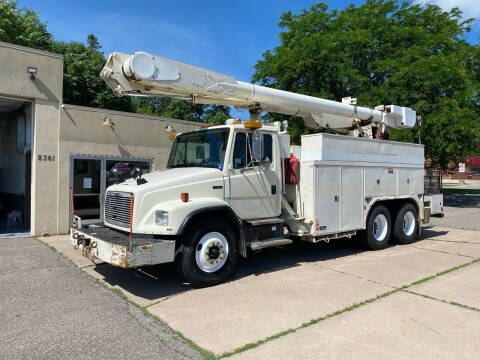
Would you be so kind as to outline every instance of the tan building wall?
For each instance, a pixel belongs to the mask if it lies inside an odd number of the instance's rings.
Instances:
[[[57,186],[59,180],[54,175],[57,171],[57,166],[54,162],[50,163],[43,163],[37,167],[37,160],[39,154],[48,153],[56,153],[58,148],[59,107],[62,100],[63,80],[63,56],[61,55],[0,42],[0,97],[14,98],[31,101],[33,106],[33,134],[32,161],[31,230],[33,234],[40,234],[44,232],[49,232],[56,228],[57,219],[53,216],[45,216],[45,214],[55,212],[57,200],[51,189]],[[36,68],[37,72],[33,80],[27,70],[28,67]]]
[[[61,55],[6,43],[0,41],[0,96],[3,95],[27,99],[36,99],[47,100],[58,103],[62,101],[63,87],[63,56]],[[27,71],[27,67],[33,67],[37,69],[37,73],[33,81]]]
[[[42,100],[34,100],[34,139],[32,155],[32,207],[31,228],[33,234],[38,235],[45,233],[56,234],[57,220],[55,216],[57,205],[57,201],[56,190],[58,186],[58,161],[47,161],[39,160],[39,156],[43,158],[45,156],[58,154],[59,114],[59,103]]]
[[[26,100],[32,102],[33,125],[31,208],[31,234],[40,235],[44,233],[68,233],[70,222],[70,169],[71,155],[91,155],[127,158],[147,158],[153,160],[153,170],[164,169],[172,142],[164,128],[168,123],[177,133],[198,128],[201,124],[193,122],[114,111],[62,104],[63,72],[63,57],[60,55],[0,42],[0,98],[9,98]],[[28,66],[37,68],[35,79],[31,79],[27,71]],[[109,117],[115,126],[102,126],[105,117]]]

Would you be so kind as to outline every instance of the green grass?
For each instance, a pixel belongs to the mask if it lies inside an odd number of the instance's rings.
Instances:
[[[414,282],[407,286],[406,287],[414,286],[433,279],[440,276],[457,270],[473,264],[479,262],[480,262],[480,258],[477,258],[467,263],[459,265],[441,272],[435,274],[424,278]]]
[[[420,293],[410,290],[404,290],[404,292],[405,292],[423,297],[428,299],[437,301],[456,306],[466,309],[475,311],[480,312],[480,309],[453,301],[448,301],[444,300],[428,295]]]
[[[33,239],[39,242],[49,248],[56,253],[57,253],[63,257],[64,258],[68,260],[69,260],[64,254],[63,252],[59,251],[54,247],[50,245],[44,241],[42,240],[38,237],[33,237]]]

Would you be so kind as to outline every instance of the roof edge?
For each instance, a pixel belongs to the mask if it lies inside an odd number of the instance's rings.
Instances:
[[[100,108],[96,108],[83,106],[66,104],[62,104],[61,107],[65,109],[79,110],[92,112],[105,113],[115,115],[127,116],[131,117],[147,119],[161,121],[165,121],[190,125],[195,125],[199,127],[203,124],[204,125],[205,123],[186,120],[179,119],[169,118],[158,116],[148,115],[137,113],[113,110]]]
[[[0,47],[5,47],[14,49],[28,52],[40,55],[48,56],[56,58],[64,60],[63,59],[63,55],[46,51],[23,46],[9,43],[3,42],[0,41]]]

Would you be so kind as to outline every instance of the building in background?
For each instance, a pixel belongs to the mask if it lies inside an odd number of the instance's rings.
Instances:
[[[480,181],[480,156],[471,156],[465,158],[463,162],[464,165],[460,168],[459,164],[458,162],[450,161],[448,165],[448,170],[443,172],[443,178],[447,180],[458,180],[462,181],[467,180]]]
[[[169,125],[176,133],[198,128],[201,124],[194,122],[62,104],[63,74],[63,57],[60,55],[0,42],[0,235],[26,233],[35,235],[68,233],[71,219],[70,189],[72,189],[75,214],[92,221],[102,220],[105,189],[114,181],[111,169],[126,177],[132,167],[140,167],[147,171],[162,169],[166,164],[171,144],[170,133],[164,130]]]
[[[467,179],[478,180],[480,180],[480,156],[473,156],[465,159],[465,164]]]

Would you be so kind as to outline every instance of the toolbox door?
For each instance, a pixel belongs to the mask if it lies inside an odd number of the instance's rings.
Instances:
[[[338,232],[341,227],[341,187],[340,176],[341,170],[340,166],[316,165],[313,169],[314,172],[313,177],[315,184],[315,192],[314,196],[315,206],[315,233],[319,235]]]
[[[363,208],[362,189],[363,185],[362,176],[362,168],[358,167],[341,167],[341,182],[342,186],[341,191],[341,230],[346,231],[358,229],[362,227],[363,217]]]

